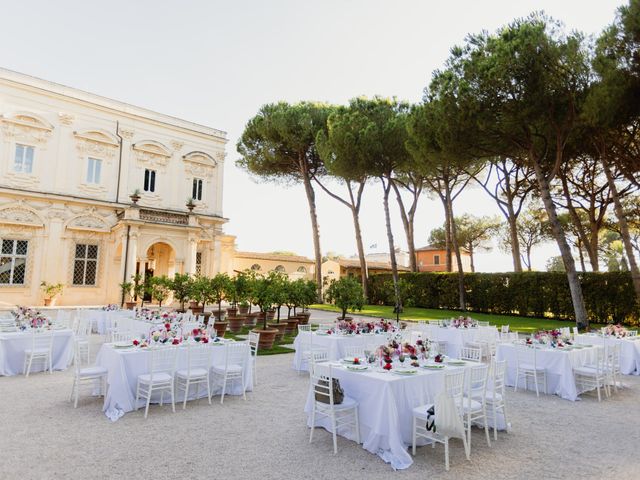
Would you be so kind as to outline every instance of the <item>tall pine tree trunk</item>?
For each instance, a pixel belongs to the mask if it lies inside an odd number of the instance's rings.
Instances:
[[[407,213],[404,203],[401,197],[400,191],[397,185],[393,181],[392,185],[396,194],[397,203],[398,203],[402,221],[405,232],[410,260],[409,266],[412,272],[418,272],[415,250],[414,229],[414,217]]]
[[[626,252],[635,292],[636,296],[636,302],[640,303],[640,271],[637,264],[634,253],[633,246],[631,242],[628,225],[614,180],[608,160],[602,154],[602,161],[605,173],[614,204],[614,208],[620,229],[621,238]]]
[[[351,208],[353,220],[356,239],[357,248],[361,271],[361,281],[365,298],[368,299],[368,276],[367,267],[363,244],[362,240],[361,229],[359,219],[359,213],[357,209],[352,206]]]
[[[322,257],[320,243],[319,227],[315,199],[315,193],[309,177],[308,172],[303,172],[303,181],[308,202],[312,228],[313,239],[315,258],[315,276],[317,296],[317,301],[322,304],[322,271],[321,273]]]
[[[399,288],[398,284],[399,280],[397,264],[395,252],[395,247],[393,233],[391,226],[391,222],[389,206],[389,195],[391,187],[390,178],[385,185],[385,177],[382,177],[381,180],[383,188],[384,194],[383,202],[384,208],[387,233],[393,282],[396,305],[397,312],[402,308],[402,300],[400,297]]]
[[[447,212],[449,217],[451,242],[453,245],[453,250],[456,256],[458,272],[459,305],[462,312],[466,310],[464,279],[464,273],[460,249],[457,237],[457,233],[456,224],[453,212],[453,208],[450,189],[448,183],[446,183]]]
[[[588,327],[588,319],[579,278],[576,271],[575,262],[565,235],[557,216],[556,208],[551,196],[548,180],[535,156],[531,155],[531,159],[534,165],[534,169],[542,200],[548,217],[552,232],[560,251],[567,275],[577,325],[583,327]]]
[[[522,265],[519,239],[517,231],[517,218],[513,209],[511,198],[507,207],[508,217],[507,219],[509,228],[510,240],[510,244],[514,268],[514,272],[522,272]]]

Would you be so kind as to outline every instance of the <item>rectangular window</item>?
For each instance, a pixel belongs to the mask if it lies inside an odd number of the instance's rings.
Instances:
[[[14,161],[14,171],[18,173],[32,173],[33,166],[34,152],[34,147],[20,144],[16,144],[15,156]]]
[[[88,160],[87,175],[86,179],[87,183],[99,184],[101,175],[101,168],[102,160],[89,157]]]
[[[434,265],[440,265],[440,255],[434,255],[433,259],[434,261]]]
[[[144,182],[144,191],[147,192],[155,192],[156,171],[154,170],[149,169],[145,169]]]
[[[78,285],[82,286],[87,285],[96,285],[97,273],[98,249],[98,245],[86,244],[76,244],[75,253],[73,279],[73,285]]]
[[[194,178],[193,181],[192,194],[192,198],[195,200],[202,200],[203,182],[203,180],[201,179]]]
[[[202,271],[202,252],[196,252],[196,257],[195,272],[197,275],[201,275]]]
[[[0,255],[0,285],[24,285],[26,274],[26,265],[28,249],[28,240],[19,240],[3,239],[1,244]]]

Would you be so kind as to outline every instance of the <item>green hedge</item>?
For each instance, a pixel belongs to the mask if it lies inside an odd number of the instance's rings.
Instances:
[[[466,307],[471,311],[573,320],[573,308],[566,274],[557,272],[525,272],[521,273],[465,273]],[[589,319],[591,322],[638,324],[640,317],[640,310],[636,301],[630,272],[618,272],[596,273],[579,273]],[[457,273],[401,273],[400,288],[404,305],[438,309],[459,309]],[[394,305],[391,274],[372,275],[369,285],[370,304]]]

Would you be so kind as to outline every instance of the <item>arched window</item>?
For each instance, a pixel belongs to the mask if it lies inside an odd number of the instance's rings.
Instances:
[[[307,273],[307,269],[303,266],[299,266],[301,267],[298,267],[297,272],[302,273]]]
[[[254,264],[251,266],[251,270],[257,271],[261,270],[261,266],[258,264]]]
[[[277,272],[281,272],[284,273],[285,271],[285,267],[282,265],[277,265],[274,270]]]

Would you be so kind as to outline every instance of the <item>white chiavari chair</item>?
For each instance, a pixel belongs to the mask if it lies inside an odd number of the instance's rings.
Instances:
[[[315,427],[316,417],[321,416],[328,417],[331,421],[334,454],[337,454],[337,431],[339,427],[352,426],[355,430],[356,442],[360,444],[360,434],[358,412],[358,403],[353,399],[345,395],[342,402],[338,404],[335,402],[332,385],[333,383],[333,377],[330,365],[326,370],[327,375],[322,375],[317,372],[313,372],[311,376],[311,383],[314,396],[313,407],[311,414],[311,428],[310,432],[309,443],[312,443]]]
[[[461,348],[460,353],[460,360],[475,362],[480,363],[482,358],[482,348],[478,345],[479,346],[474,346],[467,344]]]
[[[211,404],[211,389],[209,377],[209,372],[211,360],[212,348],[215,348],[207,344],[195,343],[197,344],[187,343],[186,349],[187,359],[187,364],[186,368],[176,370],[175,375],[177,392],[184,391],[183,408],[185,410],[191,386],[196,386],[196,392],[195,399],[199,398],[201,384],[206,387],[207,397],[209,404]]]
[[[250,352],[249,352],[245,343],[228,343],[224,345],[225,351],[225,362],[221,365],[214,365],[211,369],[217,386],[218,382],[222,387],[220,404],[223,403],[228,382],[239,382],[242,391],[243,399],[246,400],[245,370]]]
[[[309,324],[305,324],[307,325],[298,325],[297,327],[298,329],[298,333],[305,332],[311,332],[311,325]]]
[[[149,349],[149,373],[138,375],[136,391],[136,402],[135,407],[137,411],[139,407],[138,403],[141,398],[146,399],[146,404],[144,418],[147,419],[151,398],[154,393],[161,392],[160,403],[162,407],[165,392],[169,392],[171,396],[172,411],[175,413],[175,397],[174,384],[176,360],[178,351],[176,347],[168,346],[170,347],[157,347]]]
[[[93,390],[99,381],[101,395],[105,397],[107,389],[107,380],[108,370],[103,367],[94,365],[89,367],[81,368],[80,362],[75,362],[74,368],[75,372],[73,385],[69,401],[74,401],[74,408],[77,408],[80,388],[85,386]],[[79,349],[77,340],[74,340],[74,349]]]
[[[595,389],[597,390],[598,402],[601,402],[601,388],[605,391],[605,395],[609,396],[607,383],[606,360],[606,355],[605,348],[598,346],[595,353],[595,362],[591,364],[573,368],[575,380],[579,393],[583,393]]]
[[[509,327],[510,329],[510,325],[502,325],[500,331],[500,333],[508,333],[510,332]]]
[[[252,331],[250,331],[248,335],[247,342],[250,348],[251,355],[250,360],[252,372],[253,385],[255,386],[257,383],[257,360],[259,344],[260,334]]]
[[[546,370],[543,366],[539,366],[537,362],[537,349],[534,347],[520,346],[516,346],[516,376],[514,390],[517,391],[519,383],[521,377],[524,377],[525,383],[525,389],[528,389],[528,382],[530,378],[534,381],[536,396],[539,397],[539,381],[541,378],[544,388],[544,393],[547,394],[547,381]]]
[[[621,373],[620,367],[621,345],[619,344],[612,344],[614,345],[609,345],[606,351],[605,368],[605,373],[608,378],[607,382],[609,385],[613,385],[615,392],[617,392]]]
[[[488,384],[484,398],[487,404],[487,412],[490,412],[494,430],[494,440],[497,440],[498,413],[502,413],[506,427],[508,427],[506,401],[506,387],[505,383],[506,365],[506,360],[498,361],[494,360],[491,365],[489,377],[492,381]]]
[[[49,370],[49,374],[53,372],[52,367],[53,345],[53,333],[48,331],[47,332],[36,329],[32,329],[31,336],[31,347],[24,350],[24,368],[23,370],[26,377],[28,377],[31,371],[34,362],[43,362],[43,370]]]
[[[467,442],[469,450],[471,446],[471,427],[474,422],[481,421],[484,429],[488,446],[491,446],[489,432],[486,409],[486,386],[488,374],[488,364],[480,364],[467,369],[467,380],[465,388],[465,392],[462,399],[462,408],[464,416],[464,423],[467,430]]]
[[[477,321],[478,328],[479,327],[486,327],[490,326],[490,322],[488,321]]]
[[[91,322],[88,318],[81,316],[76,316],[74,336],[78,346],[78,348],[74,355],[74,362],[82,362],[83,357],[86,356],[86,363],[90,363],[90,340]]]
[[[365,349],[363,344],[359,345],[352,345],[344,347],[344,354],[345,358],[350,358],[348,357],[355,358],[364,359],[365,356],[364,351]]]
[[[455,407],[457,415],[458,428],[457,429],[459,437],[457,437],[462,439],[467,460],[470,460],[470,450],[464,430],[463,415],[461,407],[463,400],[465,377],[465,369],[457,369],[445,373],[444,382],[445,385],[444,394],[448,397]],[[426,428],[426,422],[430,420],[427,412],[435,405],[431,404],[417,407],[413,409],[412,453],[415,457],[417,438],[420,437],[432,440],[432,447],[435,448],[435,442],[444,444],[445,450],[445,467],[448,472],[449,468],[449,437],[437,432],[437,429],[432,431]],[[436,422],[438,417],[436,412]]]
[[[112,341],[113,343],[120,342],[130,342],[134,339],[135,335],[133,332],[129,331],[116,331],[112,332]]]
[[[317,366],[320,363],[325,363],[329,361],[329,356],[327,350],[317,350],[311,352],[309,364],[309,371],[311,376],[315,375]]]

